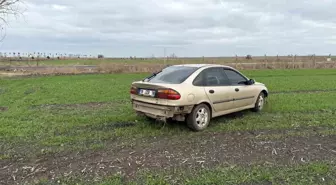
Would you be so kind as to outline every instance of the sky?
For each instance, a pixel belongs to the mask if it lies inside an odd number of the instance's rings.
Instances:
[[[219,0],[96,0],[92,1],[84,0],[24,0],[19,6],[22,15],[14,17],[8,17],[8,25],[5,25],[6,37],[0,44],[0,51],[5,52],[13,51],[22,52],[68,53],[92,55],[103,54],[109,57],[127,57],[132,56],[145,57],[169,55],[173,53],[179,57],[222,56],[245,56],[249,53],[253,56],[260,55],[287,55],[292,54],[305,55],[314,54],[321,55],[336,54],[336,0]]]

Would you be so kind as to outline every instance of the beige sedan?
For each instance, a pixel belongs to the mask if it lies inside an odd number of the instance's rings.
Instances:
[[[206,129],[212,118],[248,109],[258,112],[263,108],[266,99],[268,95],[268,89],[264,84],[256,82],[252,79],[248,78],[238,71],[231,67],[222,65],[206,64],[188,64],[186,65],[174,65],[165,68],[161,71],[152,75],[141,81],[133,82],[130,89],[132,105],[133,109],[140,115],[144,115],[148,117],[165,121],[169,119],[180,121],[185,121],[190,128],[195,131],[200,131]]]

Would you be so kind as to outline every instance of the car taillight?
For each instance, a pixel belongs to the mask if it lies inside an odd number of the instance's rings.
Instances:
[[[172,89],[159,89],[157,93],[157,98],[163,99],[174,100],[179,100],[181,97],[181,95],[176,91]]]
[[[133,86],[132,86],[130,90],[130,94],[137,94],[137,88]]]

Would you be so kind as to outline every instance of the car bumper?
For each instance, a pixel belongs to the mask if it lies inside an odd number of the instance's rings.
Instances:
[[[137,101],[133,100],[132,102],[132,106],[133,108],[137,113],[144,114],[149,117],[156,119],[160,119],[173,118],[177,116],[178,116],[190,113],[193,107],[192,105],[182,106],[168,106],[153,104]]]

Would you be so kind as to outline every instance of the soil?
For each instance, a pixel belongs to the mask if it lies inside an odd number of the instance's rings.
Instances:
[[[24,74],[22,73],[17,73],[11,72],[13,73],[9,72],[1,72],[0,70],[0,77],[13,77],[20,76],[24,76]]]
[[[0,112],[4,112],[8,110],[8,108],[6,107],[0,107]]]
[[[118,173],[124,175],[128,179],[133,178],[139,170],[156,170],[185,169],[194,169],[221,166],[234,165],[248,166],[257,164],[280,166],[281,165],[291,165],[308,163],[314,161],[327,161],[332,164],[335,163],[336,155],[336,135],[326,135],[316,134],[308,137],[298,136],[290,136],[279,139],[266,139],[263,137],[273,133],[280,134],[294,131],[292,130],[266,131],[221,133],[211,132],[196,133],[186,136],[171,136],[147,138],[131,141],[133,147],[121,147],[122,141],[112,141],[104,149],[91,151],[72,153],[63,153],[44,156],[38,158],[22,159],[17,160],[11,159],[0,161],[0,184],[22,184],[25,182],[31,182],[35,179],[46,178],[51,181],[55,180],[60,177],[78,176],[86,180],[92,180],[97,179]],[[309,132],[315,132],[321,128],[309,129]],[[308,130],[294,130],[300,132],[305,132]]]

